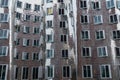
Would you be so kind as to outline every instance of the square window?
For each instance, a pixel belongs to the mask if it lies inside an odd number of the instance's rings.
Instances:
[[[0,13],[0,22],[8,22],[8,16],[9,18],[8,14],[9,13]]]
[[[31,4],[26,3],[25,6],[25,10],[31,10]]]
[[[105,34],[104,30],[99,30],[97,31],[96,32],[96,39],[99,40],[105,39]]]
[[[47,8],[47,15],[53,15],[53,8]]]
[[[117,14],[111,14],[109,17],[109,22],[112,23],[118,23],[118,19],[119,21],[118,16]]]
[[[113,39],[120,39],[120,30],[116,30],[112,32],[112,35]]]
[[[25,52],[22,52],[22,60],[28,60],[29,58],[29,53]]]
[[[17,8],[22,8],[22,2],[21,1],[17,1]]]
[[[1,0],[1,6],[4,7],[8,7],[8,5],[9,1],[7,0]]]
[[[0,46],[0,56],[7,56],[8,52],[8,46]]]
[[[23,26],[23,33],[29,33],[30,31],[30,27],[26,26]]]
[[[90,39],[90,32],[88,30],[85,30],[81,31],[81,38],[84,40],[86,40]]]
[[[100,1],[92,1],[92,9],[96,9],[97,10],[101,8],[101,6]]]
[[[97,47],[98,56],[100,57],[104,57],[108,56],[107,49],[107,47],[105,46],[101,47]]]
[[[87,0],[81,0],[80,3],[80,8],[85,9],[87,8]]]
[[[66,22],[64,21],[60,21],[60,28],[66,28]]]
[[[91,48],[89,47],[82,47],[82,56],[85,57],[91,57]]]
[[[46,58],[54,58],[54,49],[47,49],[46,52]]]
[[[29,46],[30,42],[30,40],[25,38],[23,38],[23,46]]]
[[[103,23],[103,20],[102,15],[95,15],[94,18],[94,24],[99,24]]]
[[[39,53],[33,53],[32,58],[32,60],[39,60]]]
[[[34,7],[34,11],[40,11],[40,5],[35,5]]]
[[[9,31],[6,29],[0,29],[0,39],[8,39],[8,37]]]
[[[46,42],[50,43],[53,42],[53,37],[55,37],[51,34],[47,34],[46,37]]]
[[[106,0],[106,5],[107,9],[114,8],[115,7],[114,0]]]
[[[39,40],[33,40],[33,46],[39,46]]]
[[[89,23],[89,16],[87,15],[81,15],[80,20],[80,21],[82,24],[86,24]]]

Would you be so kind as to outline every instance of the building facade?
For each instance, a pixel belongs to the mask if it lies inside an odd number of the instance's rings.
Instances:
[[[120,0],[77,0],[77,40],[77,49],[78,61],[78,65],[77,80],[118,80],[120,79],[119,74],[120,76],[120,67],[119,62],[120,46],[119,42],[120,36],[120,21],[119,23],[120,17]]]

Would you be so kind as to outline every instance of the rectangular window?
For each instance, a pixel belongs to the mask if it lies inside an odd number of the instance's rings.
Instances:
[[[33,27],[33,32],[34,34],[38,34],[40,31],[41,30],[37,27]]]
[[[67,40],[67,35],[61,35],[61,42],[65,42],[66,44]]]
[[[40,20],[40,16],[34,16],[33,21],[35,22],[39,22]]]
[[[19,55],[17,54],[19,54],[16,47],[15,49],[14,47],[14,57],[13,55],[14,59],[18,59],[19,57]]]
[[[1,0],[1,6],[4,7],[8,7],[9,0]]]
[[[20,39],[16,39],[15,44],[16,45],[20,45]]]
[[[62,49],[62,57],[64,58],[68,58],[69,54],[68,56],[68,49],[64,49],[63,51]]]
[[[80,20],[80,21],[82,24],[86,24],[89,23],[89,16],[87,15],[81,15]]]
[[[29,69],[28,67],[22,67],[22,79],[28,79]]]
[[[8,70],[7,72],[8,66],[4,64],[0,64],[0,79],[3,80],[7,80],[7,74]]]
[[[110,65],[100,65],[100,75],[102,79],[105,78],[111,78],[111,70]]]
[[[22,2],[21,1],[17,1],[17,8],[22,8]]]
[[[48,66],[46,66],[47,70],[46,76],[49,78],[53,78],[54,76],[54,66],[52,65]]]
[[[22,31],[21,30],[20,26],[21,27],[20,25],[16,25],[15,27],[15,31],[18,32]]]
[[[100,1],[92,1],[92,8],[95,9],[100,9],[101,7]]]
[[[59,0],[57,1],[63,3],[63,0]]]
[[[105,34],[104,30],[99,30],[97,31],[96,32],[96,39],[98,40],[105,39]]]
[[[27,52],[22,52],[22,60],[28,60],[29,58],[29,53]]]
[[[17,19],[21,19],[22,14],[18,12],[16,12],[16,17]]]
[[[80,8],[85,9],[86,9],[88,4],[87,5],[87,0],[81,0],[80,3]]]
[[[14,68],[15,71],[14,76],[15,79],[18,79],[19,73],[18,75],[19,69],[16,65]]]
[[[30,31],[30,27],[24,26],[23,27],[23,33],[29,33]]]
[[[8,22],[8,16],[9,18],[8,14],[9,13],[0,13],[0,22]]]
[[[85,57],[91,57],[91,48],[89,47],[82,47],[82,56]]]
[[[49,28],[53,26],[52,24],[52,20],[48,20],[47,23],[47,28]]]
[[[82,70],[83,78],[92,78],[92,65],[84,65],[83,67],[82,65]]]
[[[8,46],[0,46],[0,56],[7,56],[8,52]]]
[[[30,21],[31,17],[31,15],[27,14],[29,15],[25,14],[24,15],[24,21]]]
[[[100,57],[104,57],[108,56],[107,49],[107,47],[105,46],[101,46],[103,47],[97,47],[98,56]]]
[[[46,58],[54,58],[54,49],[47,49],[46,52]]]
[[[34,7],[34,11],[40,11],[40,5],[35,5]]]
[[[39,40],[33,40],[33,46],[39,46]]]
[[[120,57],[120,47],[115,47],[115,49],[116,57]]]
[[[59,9],[59,15],[64,15],[65,11],[64,13],[64,9]]]
[[[52,8],[47,8],[47,15],[52,15],[53,13],[53,8],[51,7]]]
[[[83,30],[81,33],[81,37],[83,40],[87,40],[90,39],[90,32],[87,30]]]
[[[117,3],[117,8],[120,9],[120,0],[117,0],[116,5]]]
[[[47,0],[47,3],[53,2],[53,0]]]
[[[119,21],[118,16],[117,14],[113,14],[109,16],[109,22],[112,23],[118,23],[118,19]]]
[[[67,66],[63,66],[62,71],[63,77],[69,77],[70,79],[71,75],[71,67],[66,65]]]
[[[116,30],[112,32],[113,39],[120,39],[120,30]]]
[[[107,9],[109,9],[115,7],[114,0],[106,0],[106,5]]]
[[[38,79],[39,71],[39,67],[33,67],[32,70],[32,79]]]
[[[8,37],[9,31],[6,29],[0,29],[0,39],[8,39]]]
[[[23,38],[23,46],[29,46],[30,40],[25,38]]]
[[[31,4],[26,3],[25,6],[25,10],[31,10]]]
[[[33,53],[32,56],[32,60],[39,60],[39,53]]]
[[[103,20],[102,15],[95,15],[94,18],[94,24],[99,24],[103,23]]]
[[[50,43],[53,42],[53,37],[55,37],[51,34],[47,34],[46,37],[46,42]]]
[[[60,21],[60,28],[65,28],[66,26],[66,22],[64,21]]]

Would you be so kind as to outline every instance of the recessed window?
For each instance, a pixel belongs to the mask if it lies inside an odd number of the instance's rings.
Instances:
[[[34,7],[34,11],[40,11],[40,5],[35,5]]]
[[[31,10],[31,4],[26,3],[25,6],[25,10]]]
[[[88,30],[85,30],[81,31],[81,38],[84,40],[86,40],[90,39],[90,32]]]
[[[36,22],[40,21],[40,16],[33,16],[33,21]]]
[[[62,3],[63,1],[64,0],[59,0],[57,1]]]
[[[30,27],[26,26],[23,26],[23,33],[29,33],[30,31]]]
[[[23,46],[29,46],[30,42],[30,40],[25,38],[23,38]]]
[[[30,21],[31,17],[31,15],[27,14],[29,15],[25,14],[24,17],[24,21]]]
[[[93,9],[97,9],[97,10],[101,8],[101,6],[100,1],[92,1],[92,7]]]
[[[113,14],[109,16],[109,22],[112,23],[118,23],[118,19],[119,21],[118,16],[119,15]]]
[[[8,14],[9,13],[0,13],[0,22],[8,22],[8,16],[9,18]]]
[[[46,37],[46,42],[50,43],[53,42],[53,37],[55,37],[51,34],[47,34]]]
[[[82,65],[82,70],[83,78],[92,78],[92,65],[84,65],[83,67]]]
[[[21,27],[20,25],[16,25],[15,27],[15,31],[18,32],[22,31],[21,30],[20,26]]]
[[[32,60],[39,60],[39,53],[33,53],[32,56]]]
[[[32,70],[32,79],[38,79],[39,75],[39,67],[33,67]]]
[[[28,79],[29,69],[28,67],[22,67],[22,79]]]
[[[33,40],[33,46],[39,46],[39,40]]]
[[[9,0],[1,0],[1,6],[4,7],[8,7]]]
[[[65,12],[63,11],[65,10],[60,8],[59,11],[59,15],[64,15]]]
[[[46,74],[47,78],[53,78],[54,76],[54,66],[52,65],[48,66],[46,66],[46,71],[47,69],[46,73],[47,72]]]
[[[18,12],[16,12],[16,17],[17,19],[21,19],[22,14]]]
[[[20,39],[18,37],[15,42],[15,45],[20,45]]]
[[[7,78],[8,66],[4,64],[0,64],[0,79],[3,80],[7,80]]]
[[[105,39],[105,34],[104,30],[97,30],[96,33],[96,39],[99,40]]]
[[[15,66],[14,68],[15,72],[14,77],[16,79],[18,79],[19,73],[18,75],[19,71],[19,67]]]
[[[87,0],[81,0],[80,3],[80,8],[85,9],[87,8]]]
[[[89,23],[89,16],[87,15],[81,15],[80,20],[80,21],[82,24],[86,24]]]
[[[52,24],[52,20],[48,20],[47,23],[47,28],[49,28],[53,26]]]
[[[82,47],[82,56],[85,57],[91,57],[91,48],[89,47]]]
[[[64,21],[60,21],[60,28],[65,28],[66,26],[66,22]]]
[[[117,0],[116,4],[118,9],[120,9],[120,0]]]
[[[94,24],[99,24],[103,23],[103,20],[102,15],[95,15],[94,18]]]
[[[66,44],[67,40],[67,35],[61,35],[61,42],[65,42]]]
[[[64,49],[63,51],[62,49],[62,58],[68,58],[69,54],[68,56],[68,49]]]
[[[120,39],[120,30],[116,30],[112,32],[113,39]]]
[[[54,49],[47,49],[46,52],[46,58],[54,58]]]
[[[0,46],[0,56],[7,56],[8,52],[8,46]]]
[[[107,9],[109,9],[115,7],[114,0],[106,0],[106,5]]]
[[[22,8],[22,2],[21,1],[17,1],[17,8]]]
[[[53,13],[53,8],[47,8],[47,15],[52,15]]]
[[[9,31],[6,29],[0,29],[0,39],[8,39],[8,37]]]
[[[97,47],[98,56],[100,57],[104,57],[108,56],[107,49],[107,47],[105,46],[101,46],[103,47]]]
[[[105,79],[111,78],[111,70],[110,65],[106,65],[108,64],[104,65],[100,65],[100,75],[102,79],[105,78],[103,79],[107,78]]]
[[[71,76],[71,67],[66,65],[64,67],[63,65],[62,71],[63,77],[67,77],[70,78]]]
[[[28,60],[29,58],[29,53],[27,52],[22,52],[22,60]]]
[[[115,49],[116,57],[120,57],[120,47],[115,47]]]
[[[33,32],[34,34],[38,34],[40,30],[38,27],[33,27]]]

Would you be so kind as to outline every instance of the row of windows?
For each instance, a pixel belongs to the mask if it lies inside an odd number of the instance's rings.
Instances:
[[[25,3],[24,5],[24,9],[27,10],[31,10],[32,5],[28,3]],[[40,5],[35,4],[34,7],[34,11],[40,11]],[[23,3],[21,1],[17,1],[17,8],[22,8]]]
[[[120,15],[115,14],[111,14],[110,16],[109,14],[109,23],[112,23],[110,24],[114,23],[118,23],[120,19]],[[101,24],[105,21],[103,21],[103,16],[101,15],[95,15],[93,18],[94,24]],[[80,17],[80,21],[82,24],[86,24],[90,23],[89,18],[89,16],[87,15],[81,15]]]
[[[97,51],[98,57],[107,57],[108,55],[108,51],[107,46],[99,46],[101,47],[97,47]],[[81,53],[83,57],[91,57],[92,56],[92,52],[91,47],[82,47],[81,49]],[[114,49],[116,57],[120,57],[120,47],[115,47]]]
[[[97,30],[95,33],[95,37],[98,41],[99,40],[105,39],[105,31],[103,30]],[[81,39],[85,40],[89,40],[90,38],[90,31],[88,30],[82,30],[81,33]],[[120,39],[120,30],[116,30],[112,31],[112,38],[115,39]]]
[[[46,0],[47,3],[49,3],[53,2],[53,0]],[[59,0],[57,1],[63,3],[63,0]]]
[[[40,16],[36,16],[36,15],[33,16],[29,14],[23,14],[23,19],[24,21],[28,21],[32,20],[32,21],[36,22],[40,21]],[[16,12],[16,17],[17,19],[21,19],[22,17],[22,13]]]
[[[24,33],[30,33],[31,32],[30,29],[32,27],[27,26],[22,26],[16,25],[15,28],[16,32],[21,32],[21,31]],[[40,33],[40,28],[38,27],[33,27],[32,26],[33,30],[32,33],[36,34]],[[22,27],[22,30],[21,29]]]
[[[90,4],[91,8],[95,10],[97,10],[101,9],[101,1],[100,0],[94,1],[96,0],[91,0],[91,4],[88,0],[80,0],[80,8],[83,9],[87,9],[89,4]],[[119,10],[120,8],[120,0],[115,1],[113,0],[106,0],[106,8],[109,9],[110,9],[115,7],[115,3],[118,4],[116,5]]]

